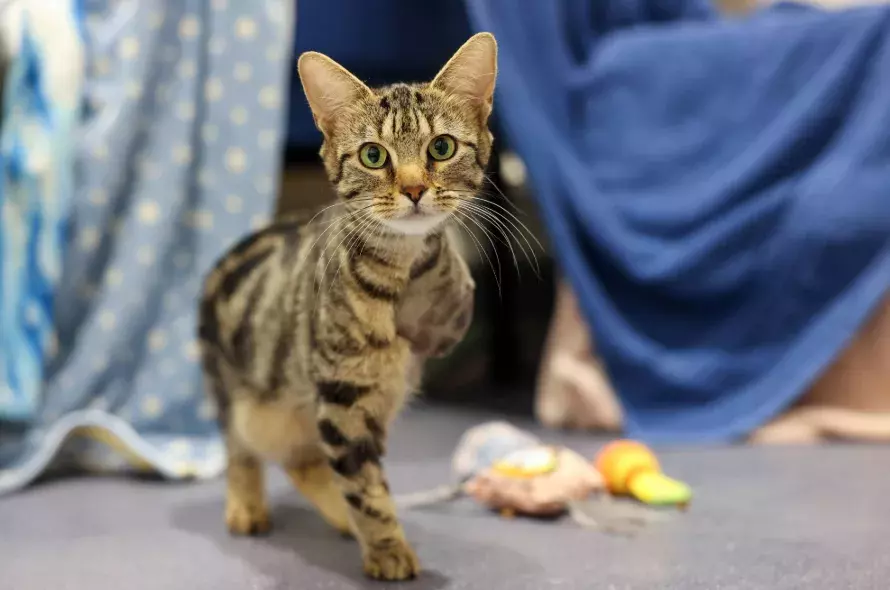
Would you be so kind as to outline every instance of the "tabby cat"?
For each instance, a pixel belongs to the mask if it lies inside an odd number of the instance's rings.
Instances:
[[[200,309],[202,360],[208,388],[217,403],[228,452],[226,522],[231,533],[255,535],[271,528],[264,489],[264,462],[281,464],[296,487],[334,528],[358,538],[366,574],[377,579],[398,580],[416,577],[420,565],[399,524],[381,463],[390,422],[417,386],[422,359],[446,354],[461,340],[472,318],[474,282],[447,229],[451,221],[481,188],[493,140],[487,126],[495,86],[497,45],[492,35],[483,32],[467,41],[429,84],[398,84],[373,90],[325,55],[309,52],[301,56],[297,66],[314,119],[324,138],[320,154],[339,200],[310,220],[281,221],[244,239],[223,257],[207,277]]]

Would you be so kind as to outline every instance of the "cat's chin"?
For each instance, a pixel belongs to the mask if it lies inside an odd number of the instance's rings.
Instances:
[[[412,236],[425,236],[440,228],[448,216],[448,213],[433,213],[431,214],[411,215],[406,217],[387,219],[383,220],[384,224],[395,232],[405,235]]]

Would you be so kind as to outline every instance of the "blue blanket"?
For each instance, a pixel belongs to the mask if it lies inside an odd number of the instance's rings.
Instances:
[[[18,13],[25,40],[5,81],[6,107],[3,123],[0,264],[4,278],[0,308],[0,496],[19,489],[55,466],[96,471],[151,470],[172,478],[216,477],[226,465],[212,405],[203,394],[196,334],[196,303],[204,274],[227,247],[272,216],[277,189],[286,87],[294,66],[291,56],[293,0],[270,0],[262,3],[185,0],[177,2],[119,2],[115,0],[73,0],[53,3],[17,2],[0,15],[0,30],[15,29],[4,20]],[[48,285],[36,282],[30,271],[18,282],[6,281],[9,270],[30,269],[36,259]],[[21,224],[22,213],[37,210],[47,222],[44,232]],[[20,112],[44,95],[47,110],[23,119]],[[26,167],[17,177],[10,172],[19,161],[44,163],[41,175]],[[53,231],[61,218],[66,226],[65,239]],[[76,85],[59,73],[67,72],[83,81]],[[59,45],[76,32],[75,44]],[[9,217],[10,203],[22,205]]]
[[[724,21],[703,1],[611,0],[558,0],[523,3],[518,11],[515,0],[467,0],[476,26],[494,32],[500,41],[499,112],[510,139],[527,164],[559,262],[578,295],[624,407],[629,434],[653,441],[726,441],[744,435],[789,406],[831,362],[886,293],[890,279],[890,8],[874,7],[828,13],[788,5],[766,10],[746,20]]]

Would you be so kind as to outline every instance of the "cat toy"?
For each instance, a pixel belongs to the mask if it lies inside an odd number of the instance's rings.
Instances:
[[[431,490],[397,497],[396,504],[409,509],[468,496],[504,517],[526,516],[557,517],[567,513],[578,524],[611,532],[631,533],[659,516],[650,510],[640,509],[644,505],[688,504],[692,494],[683,492],[685,484],[662,475],[656,458],[646,447],[633,441],[617,441],[605,447],[598,455],[595,463],[566,447],[545,444],[536,437],[505,422],[490,422],[472,428],[464,434],[453,456],[452,465],[458,483]],[[617,496],[628,496],[640,502],[618,501]]]
[[[654,453],[642,443],[630,440],[617,440],[609,444],[598,453],[595,463],[596,467],[603,477],[609,492],[615,495],[629,496],[646,504],[656,506],[676,506],[682,509],[687,507],[692,498],[692,492],[687,484],[669,477],[662,473],[660,465]]]

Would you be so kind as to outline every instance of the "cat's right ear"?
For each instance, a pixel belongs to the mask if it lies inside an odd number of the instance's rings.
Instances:
[[[373,96],[372,91],[363,83],[339,64],[325,55],[315,52],[304,52],[298,60],[298,71],[304,91],[317,126],[326,136],[331,131],[338,112],[344,107],[362,98]]]

